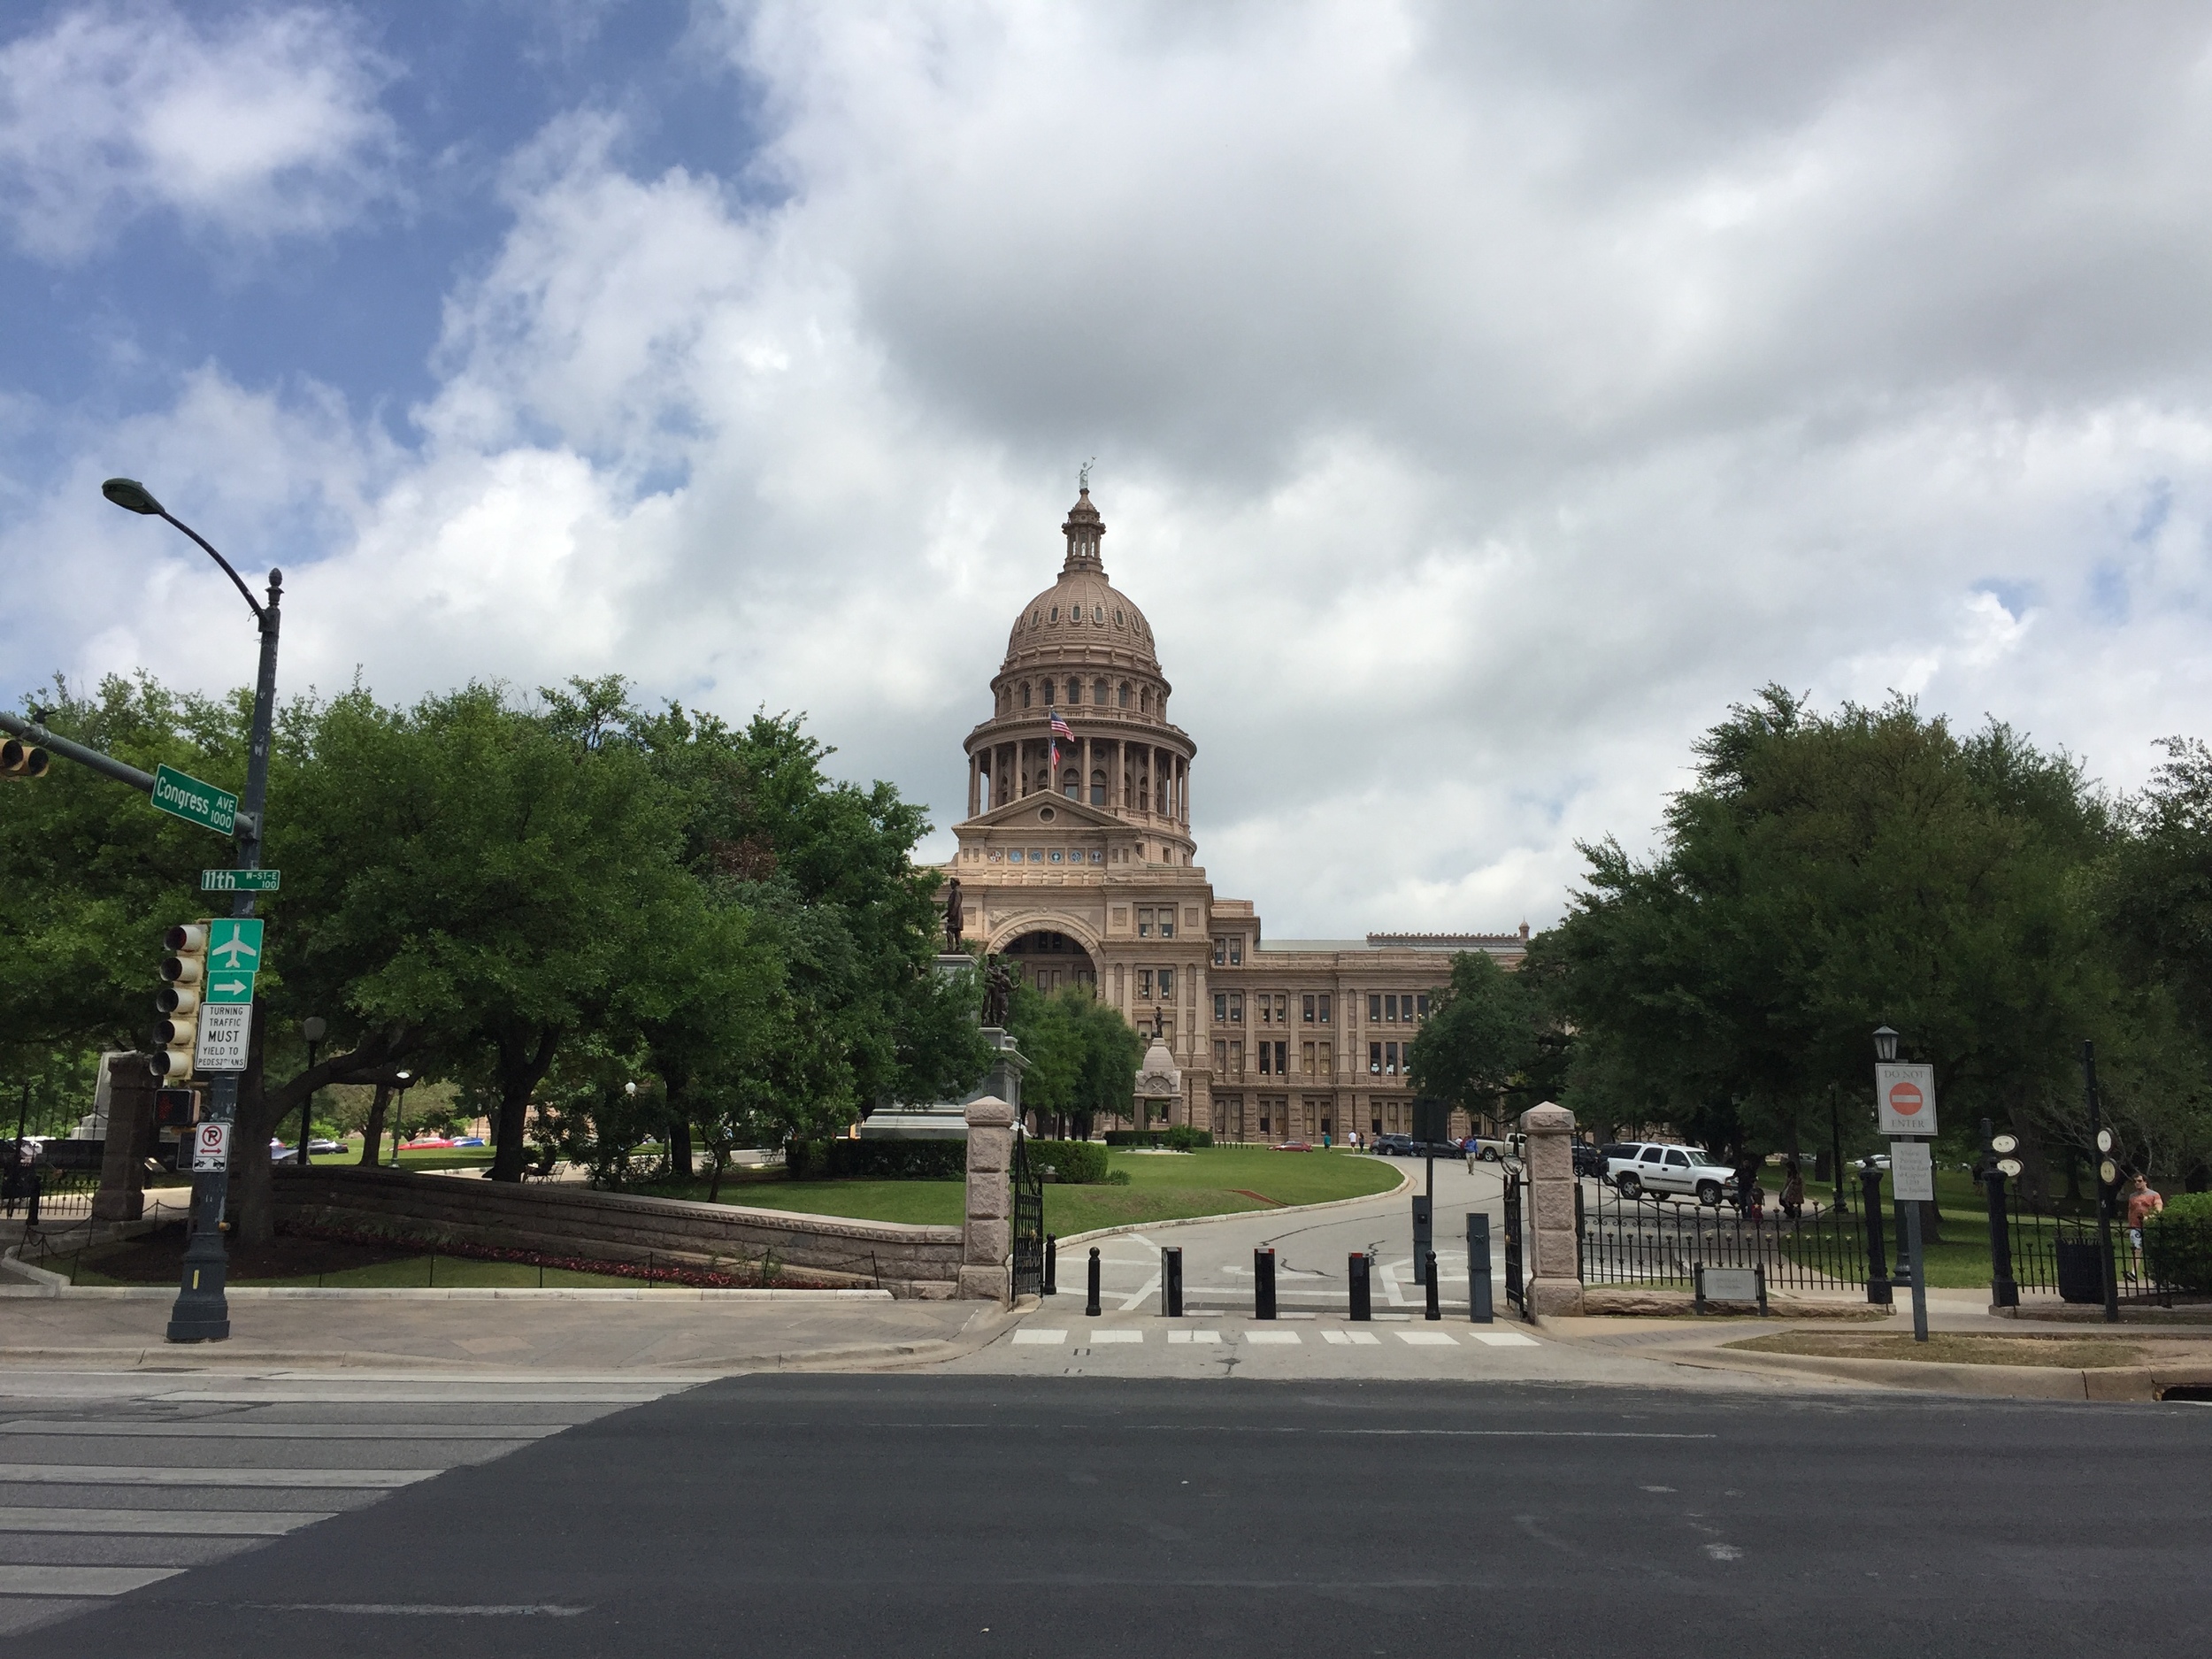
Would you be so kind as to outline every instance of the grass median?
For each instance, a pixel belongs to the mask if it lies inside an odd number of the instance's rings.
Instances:
[[[1109,1170],[1128,1173],[1127,1185],[1047,1184],[1043,1189],[1046,1230],[1062,1238],[1102,1227],[1246,1212],[1359,1196],[1392,1190],[1401,1171],[1379,1160],[1342,1152],[1288,1153],[1259,1147],[1217,1147],[1184,1154],[1112,1151],[1109,1156]],[[964,1184],[958,1181],[794,1180],[770,1174],[724,1180],[719,1201],[726,1204],[890,1222],[958,1225],[964,1217]],[[707,1183],[696,1181],[655,1190],[669,1196],[703,1200]]]

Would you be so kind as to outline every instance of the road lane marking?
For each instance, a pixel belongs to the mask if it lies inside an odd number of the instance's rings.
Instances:
[[[1065,1341],[1068,1333],[1064,1329],[1046,1329],[1023,1328],[1016,1331],[1011,1339],[1014,1345],[1056,1345]]]
[[[1171,1344],[1219,1344],[1222,1340],[1221,1332],[1215,1330],[1171,1330],[1168,1333],[1168,1341]]]
[[[1143,1341],[1144,1334],[1141,1331],[1118,1328],[1104,1328],[1090,1331],[1088,1340],[1094,1346],[1108,1344],[1138,1344]]]
[[[1412,1346],[1458,1346],[1455,1340],[1449,1333],[1422,1330],[1406,1330],[1396,1333],[1402,1341]]]
[[[1294,1331],[1274,1331],[1256,1330],[1245,1332],[1244,1340],[1248,1345],[1297,1345],[1302,1343],[1301,1333]]]
[[[1478,1332],[1471,1333],[1476,1341],[1493,1347],[1538,1347],[1542,1345],[1536,1340],[1520,1333],[1509,1332]]]

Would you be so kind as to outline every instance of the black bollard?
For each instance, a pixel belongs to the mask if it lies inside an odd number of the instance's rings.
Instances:
[[[1425,1270],[1425,1277],[1426,1294],[1425,1318],[1429,1321],[1440,1320],[1441,1317],[1435,1253],[1430,1250],[1425,1256],[1424,1263]]]
[[[1471,1322],[1493,1323],[1493,1289],[1490,1258],[1489,1218],[1486,1212],[1469,1213],[1468,1230]]]
[[[1183,1290],[1182,1250],[1178,1247],[1164,1247],[1161,1252],[1161,1301],[1163,1316],[1179,1318],[1183,1314]]]
[[[1276,1318],[1275,1255],[1271,1248],[1263,1248],[1255,1250],[1256,1297],[1255,1319],[1272,1321]]]
[[[1047,1296],[1056,1295],[1056,1235],[1047,1234],[1045,1239],[1042,1268],[1041,1294]]]
[[[1870,1304],[1886,1307],[1893,1306],[1893,1294],[1886,1264],[1881,1192],[1881,1171],[1869,1166],[1863,1171],[1863,1206],[1867,1235],[1867,1298]]]
[[[1101,1289],[1102,1286],[1102,1272],[1100,1249],[1093,1246],[1088,1254],[1087,1317],[1097,1317],[1102,1316]]]
[[[1351,1253],[1348,1263],[1349,1307],[1348,1318],[1354,1322],[1371,1322],[1371,1259],[1365,1253]]]

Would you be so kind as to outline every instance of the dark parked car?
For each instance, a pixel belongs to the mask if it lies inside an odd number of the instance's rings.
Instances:
[[[1574,1173],[1578,1177],[1605,1178],[1609,1170],[1605,1149],[1576,1140],[1571,1144]]]
[[[1406,1156],[1411,1151],[1415,1144],[1409,1136],[1397,1133],[1386,1133],[1374,1136],[1371,1151],[1387,1156]]]

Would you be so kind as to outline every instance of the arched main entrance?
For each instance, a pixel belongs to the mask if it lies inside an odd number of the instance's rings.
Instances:
[[[1073,984],[1088,984],[1096,988],[1097,965],[1080,942],[1065,933],[1037,929],[1019,935],[1002,947],[1002,953],[1032,987],[1046,994]]]

